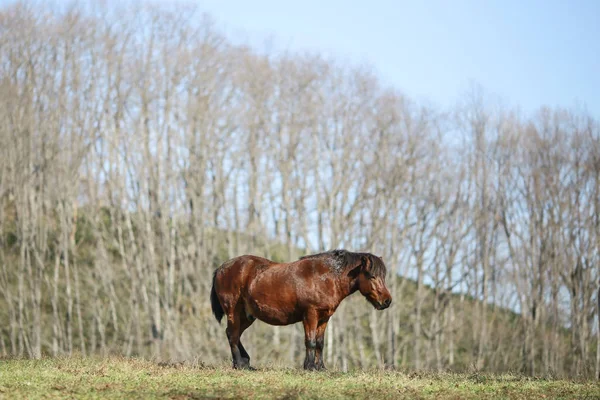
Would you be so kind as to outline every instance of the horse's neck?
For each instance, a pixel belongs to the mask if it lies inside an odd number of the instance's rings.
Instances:
[[[346,274],[348,273],[343,273],[341,277],[337,280],[337,285],[342,297],[340,301],[357,291],[358,289],[357,279],[355,278],[353,279]]]

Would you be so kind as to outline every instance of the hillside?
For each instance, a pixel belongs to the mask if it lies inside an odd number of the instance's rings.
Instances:
[[[101,293],[98,289],[81,291],[80,303],[100,306],[81,309],[81,322],[76,314],[77,323],[71,333],[73,351],[84,351],[88,354],[118,354],[184,361],[200,357],[203,362],[224,362],[229,359],[229,353],[223,333],[224,325],[219,326],[213,318],[208,301],[209,281],[204,281],[200,276],[210,277],[213,270],[230,257],[228,248],[234,241],[236,246],[245,246],[249,253],[266,256],[278,261],[286,261],[290,246],[231,231],[211,230],[204,240],[214,244],[212,262],[201,266],[199,276],[184,275],[180,284],[188,286],[188,295],[181,295],[172,307],[180,338],[188,338],[190,342],[182,343],[164,336],[164,332],[157,332],[153,326],[147,324],[148,314],[142,322],[149,330],[139,333],[139,347],[127,339],[119,323],[131,323],[126,304],[118,301],[131,297],[131,275],[120,267],[125,260],[121,255],[116,240],[106,240],[116,246],[106,249],[109,261],[116,274],[110,279],[121,284],[112,286],[113,293]],[[343,302],[330,324],[336,332],[326,339],[338,342],[330,352],[329,364],[336,369],[366,368],[390,363],[389,344],[385,324],[394,323],[398,325],[393,345],[398,368],[413,368],[413,339],[414,307],[417,288],[416,281],[397,276],[396,283],[388,281],[388,287],[395,290],[393,307],[383,313],[378,313],[357,293]],[[298,366],[303,358],[303,334],[301,324],[275,328],[259,322],[247,331],[244,339],[256,365],[264,367],[271,365]],[[56,352],[51,340],[57,333],[67,334],[71,321],[68,315],[63,318],[55,313],[50,295],[56,287],[56,308],[69,307],[66,278],[50,264],[43,270],[44,282],[41,288],[41,312],[43,345],[42,355],[61,355],[69,352],[64,350]],[[473,338],[476,327],[477,308],[483,306],[481,302],[459,293],[451,293],[445,300],[445,306],[452,305],[455,318],[461,319],[454,333],[452,362],[445,370],[472,371],[477,342]],[[107,211],[101,226],[91,224],[87,217],[86,207],[79,210],[73,235],[81,286],[93,288],[99,272],[96,268],[99,262],[94,256],[98,244],[93,229],[102,229],[104,234],[115,231]],[[498,349],[504,349],[501,371],[518,371],[519,349],[514,343],[521,333],[519,326],[521,316],[515,312],[488,304],[487,322]],[[20,255],[14,219],[6,218],[5,222],[3,254],[5,275],[9,286],[7,293],[18,293],[19,272],[16,268]],[[0,297],[0,319],[5,327],[1,330],[4,355],[10,354],[7,345],[10,341],[10,307],[6,307],[6,297]],[[435,288],[424,285],[422,295],[422,320],[431,323],[434,313]],[[423,358],[434,365],[431,343],[437,338],[428,335],[428,330],[424,329],[421,339],[424,343]],[[50,228],[48,232],[48,260],[55,258],[57,232]],[[105,315],[107,325],[100,339],[97,331],[99,318],[94,309]],[[181,242],[192,240],[184,221],[179,228]],[[569,330],[563,330],[561,341],[568,347]],[[305,254],[305,250],[295,247],[290,249],[297,257]],[[210,352],[198,351],[199,343],[212,348]],[[354,332],[357,342],[349,344],[345,339],[351,337],[350,331]],[[166,268],[158,270],[160,278],[169,273]],[[158,280],[159,285],[164,291],[166,283],[163,277]],[[71,309],[75,308],[77,299],[71,296]],[[58,281],[54,281],[53,274],[58,274]],[[76,331],[78,325],[82,330]]]

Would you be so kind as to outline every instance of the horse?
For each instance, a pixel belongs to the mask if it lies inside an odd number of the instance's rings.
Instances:
[[[386,268],[382,258],[369,253],[357,253],[344,250],[333,250],[303,257],[294,262],[278,263],[268,259],[251,255],[244,255],[228,260],[214,271],[210,300],[213,314],[219,323],[225,315],[227,319],[226,335],[231,349],[233,369],[255,369],[250,366],[250,358],[240,340],[243,333],[257,319],[271,325],[286,325],[303,322],[306,352],[304,363],[304,370],[325,370],[322,353],[327,323],[343,299],[358,291],[379,311],[390,307],[392,297],[385,284]]]

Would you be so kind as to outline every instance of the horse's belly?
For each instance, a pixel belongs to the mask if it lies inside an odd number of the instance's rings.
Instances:
[[[251,294],[246,312],[255,318],[272,325],[287,325],[302,321],[302,312],[297,308],[294,296],[285,294],[285,292],[271,293],[264,293],[256,292]]]
[[[298,317],[294,315],[282,314],[267,313],[263,313],[256,316],[256,318],[268,324],[273,325],[278,325],[280,326],[293,324],[298,322],[302,320],[302,316]]]

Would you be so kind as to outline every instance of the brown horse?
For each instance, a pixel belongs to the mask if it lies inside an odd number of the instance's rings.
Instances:
[[[329,319],[344,298],[358,290],[379,311],[391,306],[391,295],[385,284],[386,268],[381,258],[368,253],[355,253],[344,250],[335,250],[327,252],[303,257],[292,263],[278,263],[257,256],[245,255],[227,261],[215,271],[211,293],[211,304],[213,313],[219,322],[225,314],[227,318],[226,334],[230,345],[234,368],[250,368],[250,358],[240,340],[242,333],[257,319],[272,325],[288,325],[302,321],[304,326],[306,353],[304,369],[325,369],[322,354],[325,330]]]

